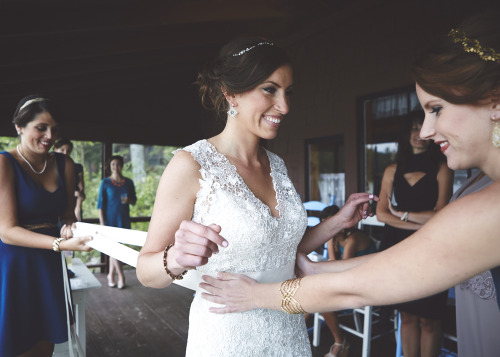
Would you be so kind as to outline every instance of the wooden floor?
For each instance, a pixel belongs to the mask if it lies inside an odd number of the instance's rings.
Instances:
[[[176,285],[171,286],[167,289],[152,289],[143,287],[136,278],[135,270],[125,270],[126,278],[126,288],[122,290],[107,287],[106,275],[97,273],[96,277],[104,287],[90,290],[89,299],[86,310],[87,328],[87,357],[153,357],[158,356],[179,357],[184,356],[187,337],[189,308],[193,297],[192,291]],[[394,333],[379,339],[372,341],[371,357],[390,357],[395,356],[395,344]],[[321,346],[312,349],[314,357],[324,356],[333,342],[333,338],[327,327],[323,327],[321,335]],[[348,338],[351,343],[350,357],[361,356],[361,339],[347,333]],[[346,317],[344,323],[352,323],[352,317]]]

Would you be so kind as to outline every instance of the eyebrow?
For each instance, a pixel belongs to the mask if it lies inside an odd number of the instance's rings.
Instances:
[[[283,88],[279,84],[273,81],[267,81],[263,83],[263,85],[267,84],[271,84],[277,87],[278,88]],[[293,89],[293,84],[292,84],[285,89],[287,90]]]

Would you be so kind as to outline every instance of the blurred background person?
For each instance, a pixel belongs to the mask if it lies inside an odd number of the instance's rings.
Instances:
[[[102,180],[99,189],[97,207],[99,210],[99,220],[101,225],[131,229],[130,214],[130,205],[134,205],[137,200],[134,184],[132,180],[123,176],[122,172],[124,161],[122,156],[115,155],[111,157],[107,167],[109,176]],[[109,287],[121,289],[125,288],[125,280],[123,272],[123,263],[109,256],[109,272],[107,278]],[[115,271],[118,278],[118,283],[115,282]]]
[[[82,204],[85,199],[85,190],[84,181],[83,166],[80,164],[74,162],[75,172],[75,193],[74,191],[75,199],[75,215],[78,221],[82,221]],[[73,150],[73,144],[69,139],[65,138],[60,138],[55,142],[54,147],[54,151],[70,156]]]
[[[430,219],[433,215],[447,204],[452,194],[453,184],[453,173],[447,166],[439,147],[430,140],[420,139],[420,132],[424,118],[423,112],[419,111],[409,120],[410,128],[399,143],[396,163],[387,167],[383,175],[380,196],[380,201],[377,206],[376,214],[379,221],[386,223],[384,230],[385,235],[379,250],[384,250],[400,242],[411,235]],[[401,312],[401,339],[404,356],[418,356],[420,351],[423,356],[437,356],[440,350],[443,331],[443,321],[448,291],[443,292],[423,299],[393,306]],[[398,206],[393,205],[393,196]]]

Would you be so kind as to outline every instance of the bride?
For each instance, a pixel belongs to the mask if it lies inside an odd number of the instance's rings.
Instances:
[[[203,105],[226,117],[226,125],[221,133],[207,140],[201,140],[176,152],[166,168],[159,185],[146,242],[140,253],[137,266],[137,275],[143,285],[163,289],[191,269],[214,276],[221,271],[246,274],[260,282],[271,283],[293,278],[297,247],[303,238],[307,223],[306,213],[286,170],[283,160],[260,145],[261,139],[274,139],[288,111],[293,79],[290,60],[285,51],[266,39],[246,38],[232,41],[223,47],[218,57],[199,73],[198,82]],[[312,356],[303,316],[261,309],[236,314],[218,315],[210,313],[209,309],[218,306],[203,299],[199,288],[191,305],[186,356]],[[328,220],[306,235],[304,239],[319,236],[330,237],[342,229],[353,225],[367,213],[369,194],[360,194],[351,198],[346,208],[334,219]]]

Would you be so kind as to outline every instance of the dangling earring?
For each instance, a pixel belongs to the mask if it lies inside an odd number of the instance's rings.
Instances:
[[[500,126],[498,122],[499,121],[495,121],[495,125],[492,132],[492,143],[496,148],[500,148]],[[494,119],[496,118],[492,117],[493,120],[496,120]]]
[[[231,116],[231,117],[235,117],[238,113],[238,111],[234,108],[234,104],[233,103],[229,104],[231,105],[230,109],[227,112],[227,114]]]
[[[22,135],[21,134],[21,131],[17,131],[18,136]]]

